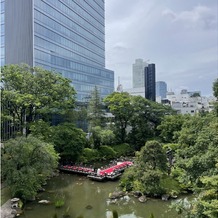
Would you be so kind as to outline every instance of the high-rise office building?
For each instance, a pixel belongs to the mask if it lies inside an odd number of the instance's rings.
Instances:
[[[144,73],[144,68],[149,65],[144,61],[142,60],[144,59],[136,59],[135,62],[132,67],[133,84],[133,88],[136,88],[145,87],[144,80],[145,82]]]
[[[72,80],[72,84],[75,88],[77,92],[77,97],[78,101],[82,101],[89,96],[94,87],[97,86],[100,91],[102,98],[114,91],[114,72],[105,68],[105,12],[104,10],[105,4],[104,0],[25,0],[1,0],[1,65],[26,63],[31,66],[41,66],[47,69],[61,73],[63,76]]]
[[[148,64],[147,68],[146,66],[144,72],[145,81],[144,79],[145,85],[145,98],[150,100],[155,101],[156,99],[156,93],[155,78],[156,78],[155,73],[155,64],[151,63],[153,64]]]
[[[166,82],[162,81],[157,81],[156,84],[156,95],[157,97],[161,97],[161,99],[165,99],[166,98],[167,90],[167,86]]]

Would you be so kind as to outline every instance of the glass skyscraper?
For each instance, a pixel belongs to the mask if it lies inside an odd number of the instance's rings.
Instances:
[[[134,64],[132,66],[133,83],[133,88],[136,88],[145,87],[145,83],[143,82],[145,82],[144,71],[145,67],[149,66],[148,65],[148,63],[142,59],[136,59]]]
[[[149,64],[147,65],[149,66],[145,67],[144,71],[145,75],[144,73],[145,81],[144,79],[145,83],[145,98],[150,100],[152,101],[156,101],[156,88],[155,84],[156,76],[155,64],[151,63],[153,64]]]
[[[162,81],[157,81],[156,84],[156,96],[160,96],[162,98],[160,99],[165,99],[166,97],[167,90],[167,86],[166,82]]]
[[[13,64],[26,63],[32,66],[41,66],[49,70],[55,71],[72,80],[72,84],[75,88],[77,92],[77,97],[78,101],[83,101],[88,97],[95,86],[99,88],[102,98],[114,91],[114,72],[105,68],[105,23],[104,0],[18,0],[1,0],[1,65],[8,64]]]

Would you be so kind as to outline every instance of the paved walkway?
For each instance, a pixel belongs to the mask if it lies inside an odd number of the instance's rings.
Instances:
[[[1,218],[13,218],[16,216],[10,213],[12,212],[11,205],[11,200],[9,199],[6,203],[1,206]]]

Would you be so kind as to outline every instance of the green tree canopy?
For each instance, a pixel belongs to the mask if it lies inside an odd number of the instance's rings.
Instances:
[[[127,133],[126,130],[127,126],[129,123],[132,116],[133,107],[131,104],[131,99],[130,95],[126,92],[118,93],[120,92],[113,92],[113,93],[107,96],[104,100],[104,101],[108,107],[111,113],[115,116],[114,120],[115,124],[115,133],[117,137],[117,141],[118,140],[121,142],[125,142]]]
[[[101,97],[100,98],[100,93],[96,85],[94,89],[91,93],[91,97],[88,104],[88,115],[89,127],[90,131],[91,131],[93,127],[100,126],[104,126],[104,116],[103,103]]]
[[[74,124],[68,123],[62,123],[57,126],[53,127],[52,134],[53,132],[53,136],[51,139],[54,145],[57,152],[60,153],[60,158],[61,156],[62,161],[71,161],[76,162],[79,157],[82,153],[83,149],[85,146],[87,142],[86,137],[86,135],[82,130],[75,127]]]
[[[1,77],[2,89],[1,95],[2,101],[2,113],[3,121],[9,121],[13,122],[10,124],[19,126],[22,128],[19,130],[27,130],[28,134],[29,124],[36,120],[37,115],[43,116],[43,115],[51,113],[57,114],[62,113],[68,109],[74,107],[75,99],[75,92],[74,88],[70,84],[70,80],[62,77],[62,76],[56,73],[51,72],[38,67],[33,68],[26,65],[8,65],[1,68],[2,78]]]
[[[25,200],[34,197],[43,184],[57,166],[59,157],[51,144],[45,143],[34,137],[30,135],[27,137],[21,137],[10,140],[4,143],[4,147],[2,151],[2,175],[5,180],[11,191],[12,196],[20,197]]]
[[[215,112],[218,117],[218,101],[217,103],[218,100],[218,78],[214,81],[213,86],[213,93],[214,95],[217,99],[217,100],[214,104],[215,108]]]
[[[177,114],[179,115],[170,115],[164,116],[162,121],[160,125],[156,128],[160,131],[160,135],[159,135],[163,142],[167,142],[170,143],[178,141],[178,133],[181,131],[183,123],[186,121],[186,116]]]

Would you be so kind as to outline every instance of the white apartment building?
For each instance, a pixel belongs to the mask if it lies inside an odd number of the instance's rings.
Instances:
[[[189,92],[186,90],[182,90],[180,94],[176,94],[173,92],[168,92],[167,94],[167,98],[170,102],[171,107],[181,114],[189,114],[193,115],[202,111],[207,111],[209,112],[213,110],[213,102],[217,100],[216,99],[215,97],[211,97],[199,96],[193,97],[194,92],[195,93],[198,93],[200,96],[200,92],[199,91],[193,92]]]

